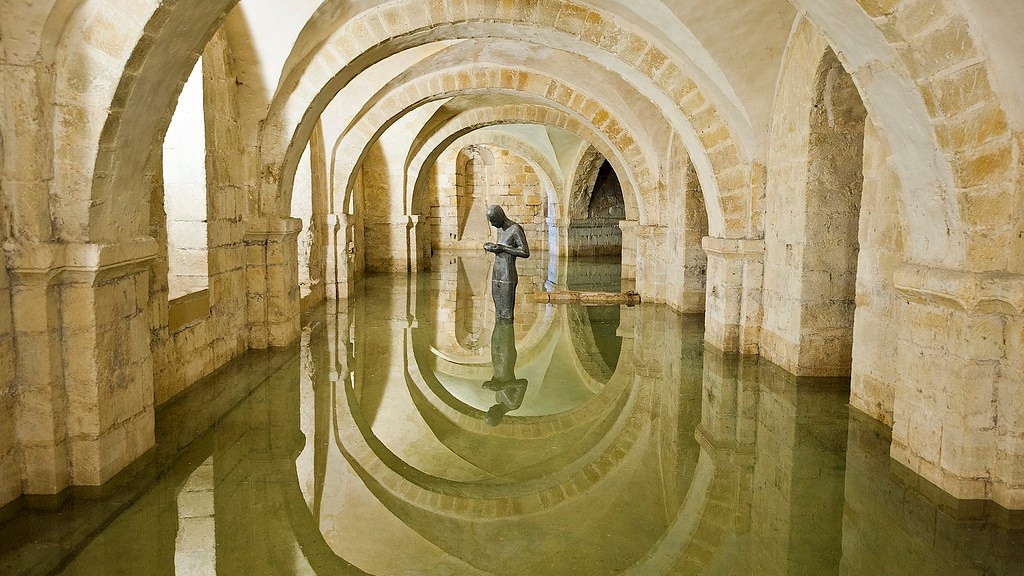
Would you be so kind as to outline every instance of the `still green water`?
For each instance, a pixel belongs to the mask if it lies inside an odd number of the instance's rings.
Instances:
[[[369,277],[346,309],[322,308],[307,314],[301,342],[290,349],[249,353],[158,410],[158,446],[148,460],[100,492],[77,495],[51,511],[24,508],[0,527],[0,574],[133,575],[373,574],[378,575],[554,575],[567,574],[940,575],[1024,574],[1024,532],[1020,517],[979,502],[953,502],[890,463],[887,429],[848,408],[848,381],[796,379],[769,364],[704,349],[702,319],[646,304],[634,308],[536,304],[528,294],[550,287],[620,290],[618,265],[595,259],[561,267],[539,255],[522,262],[516,323],[494,326],[487,259],[477,257],[436,259],[431,273]]]

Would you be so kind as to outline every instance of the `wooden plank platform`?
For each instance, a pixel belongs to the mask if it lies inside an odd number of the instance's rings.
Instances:
[[[531,294],[533,301],[537,302],[557,304],[564,303],[576,303],[584,305],[622,305],[633,306],[641,303],[641,296],[636,292],[605,292],[583,291],[554,291],[550,292],[538,292]]]

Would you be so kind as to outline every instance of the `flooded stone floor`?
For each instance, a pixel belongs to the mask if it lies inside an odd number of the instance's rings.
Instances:
[[[488,261],[476,256],[436,259],[432,273],[367,277],[347,309],[320,308],[306,315],[301,343],[286,349],[248,353],[158,410],[157,449],[102,490],[79,490],[61,502],[30,500],[0,525],[0,574],[145,574],[604,575],[740,575],[1024,575],[1024,524],[1019,516],[981,502],[955,502],[890,462],[888,430],[847,406],[848,381],[796,379],[766,362],[704,350],[702,317],[675,314],[663,306],[589,307],[532,303],[529,294],[550,287],[619,290],[619,266],[597,258],[563,266],[539,256],[522,262],[516,323],[495,326],[490,300]]]

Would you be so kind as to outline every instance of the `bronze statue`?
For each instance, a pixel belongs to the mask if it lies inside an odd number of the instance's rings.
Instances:
[[[529,258],[530,252],[526,237],[521,225],[509,219],[502,208],[492,204],[487,210],[487,218],[491,225],[498,229],[498,239],[496,243],[488,242],[483,245],[485,251],[496,254],[492,272],[492,296],[495,307],[497,322],[511,322],[514,318],[515,294],[518,281],[518,275],[516,267],[516,258]]]

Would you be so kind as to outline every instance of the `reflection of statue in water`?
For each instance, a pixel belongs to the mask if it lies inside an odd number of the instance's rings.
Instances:
[[[487,209],[487,217],[492,226],[498,229],[498,243],[484,243],[484,250],[496,254],[492,272],[492,296],[495,306],[496,318],[500,321],[511,321],[514,317],[515,294],[518,281],[516,266],[516,257],[529,258],[530,252],[526,237],[521,225],[509,219],[500,206],[492,205]]]
[[[507,322],[497,322],[492,333],[491,344],[492,365],[494,373],[492,379],[485,382],[482,387],[495,392],[496,403],[488,410],[485,420],[490,426],[497,426],[505,414],[520,407],[523,401],[528,384],[527,379],[517,379],[515,375],[515,365],[517,357],[517,352],[515,346],[515,337],[514,324]]]

